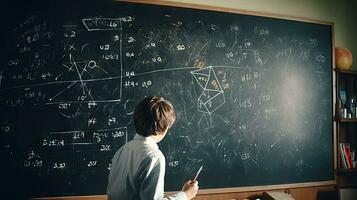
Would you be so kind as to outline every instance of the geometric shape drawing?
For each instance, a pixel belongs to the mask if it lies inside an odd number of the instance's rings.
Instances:
[[[210,66],[205,68],[192,71],[191,72],[191,73],[194,77],[199,85],[203,90],[197,101],[197,107],[199,111],[207,114],[211,114],[221,106],[225,103],[225,99],[224,92],[218,79],[214,71],[212,66]]]
[[[207,114],[211,114],[221,106],[225,103],[224,91],[216,91],[204,90],[198,99],[198,103],[197,106],[199,111]]]
[[[84,25],[87,29],[89,31],[108,30],[120,30],[122,29],[121,24],[122,18],[88,18],[86,19],[82,19],[83,26]]]

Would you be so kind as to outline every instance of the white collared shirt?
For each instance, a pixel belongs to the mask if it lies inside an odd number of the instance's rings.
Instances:
[[[151,137],[146,137],[136,134],[133,140],[132,140],[123,146],[117,151],[112,159],[112,163],[108,181],[107,192],[108,200],[186,200],[187,198],[185,193],[181,191],[172,196],[164,197],[164,186],[165,164],[165,158],[155,141]]]

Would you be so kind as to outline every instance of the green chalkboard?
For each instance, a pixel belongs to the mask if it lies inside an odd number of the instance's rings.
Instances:
[[[17,197],[59,196],[105,194],[111,159],[117,149],[130,140],[135,134],[133,124],[133,110],[138,101],[147,96],[156,95],[164,97],[172,102],[177,112],[177,120],[165,139],[159,145],[166,158],[165,191],[175,191],[181,189],[182,183],[194,175],[199,166],[205,165],[199,177],[200,189],[223,188],[326,181],[333,180],[332,65],[332,25],[234,13],[124,2],[90,1],[47,1],[35,2],[7,3],[1,8],[2,14],[0,73],[0,128],[1,178],[7,183],[1,187],[3,197]]]

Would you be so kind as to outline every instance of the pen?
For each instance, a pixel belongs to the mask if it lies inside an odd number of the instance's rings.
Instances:
[[[195,182],[199,175],[203,167],[203,165],[201,165],[201,166],[197,172],[195,178],[194,177],[193,182]]]

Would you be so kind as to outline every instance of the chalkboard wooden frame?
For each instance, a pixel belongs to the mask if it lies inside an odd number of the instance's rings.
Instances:
[[[332,27],[332,51],[334,48],[334,25],[332,22],[328,22],[299,17],[267,13],[228,8],[216,7],[203,5],[184,3],[173,2],[169,1],[151,0],[147,1],[141,0],[125,0],[122,2],[127,2],[158,5],[186,8],[205,10],[212,11],[219,11],[228,13],[243,14],[247,15],[267,17],[281,19],[291,20],[296,21],[313,23],[327,25]],[[330,185],[336,185],[336,178],[330,181],[312,182],[306,183],[288,184],[276,185],[258,186],[238,187],[215,189],[204,189],[200,190],[199,194],[211,194],[224,193],[241,192],[254,191],[273,190],[278,189],[297,188],[317,186]],[[333,145],[333,155],[334,169],[336,169],[336,152],[335,145]],[[105,196],[99,195],[88,197],[84,196],[79,198],[85,199],[90,198],[94,198],[98,199],[105,198]],[[333,143],[336,144],[336,139],[335,124],[333,124]],[[332,67],[334,68],[334,55],[332,55]],[[63,199],[60,197],[55,197],[53,198],[44,198],[47,199]],[[335,88],[333,88],[333,96],[335,97],[336,93]],[[335,103],[335,98],[333,98],[333,106]],[[76,197],[63,197],[71,199]],[[335,77],[333,74],[333,80]],[[37,199],[43,199],[42,197]],[[335,113],[335,109],[333,112]]]
[[[319,24],[328,25],[332,27],[334,27],[334,23],[332,22],[321,20],[314,19],[298,16],[289,15],[273,13],[256,11],[247,10],[235,8],[230,8],[214,6],[198,4],[190,3],[177,2],[173,1],[161,0],[146,0],[148,1],[142,0],[115,0],[113,1],[121,2],[125,2],[136,3],[156,5],[167,6],[182,8],[188,8],[201,10],[214,11],[218,11],[228,13],[241,14],[255,16],[265,17],[295,21],[314,23]],[[334,41],[334,32],[332,35]]]

